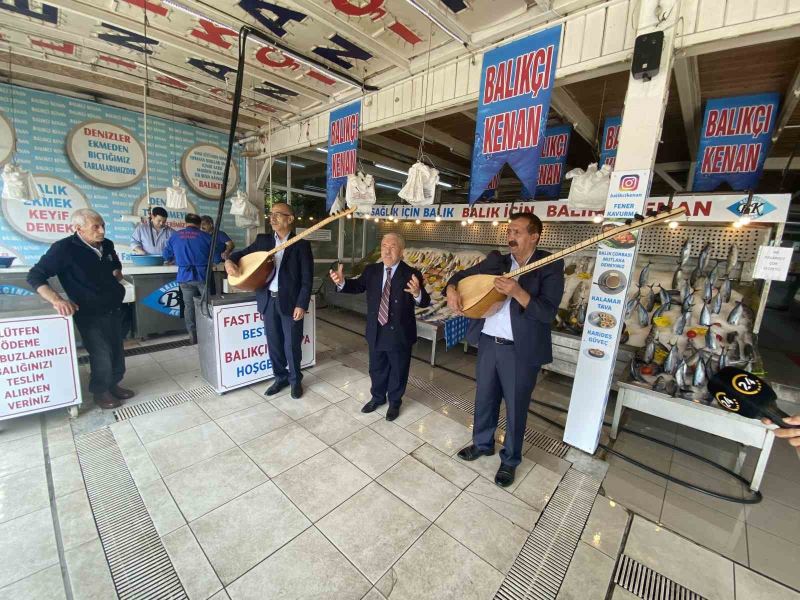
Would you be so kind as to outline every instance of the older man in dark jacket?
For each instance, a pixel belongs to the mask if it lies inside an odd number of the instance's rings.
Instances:
[[[495,454],[494,436],[498,424],[501,399],[506,400],[506,433],[504,447],[500,454],[501,464],[495,478],[497,484],[504,487],[513,484],[516,467],[520,462],[528,409],[540,367],[552,361],[551,323],[555,317],[564,290],[563,261],[559,260],[514,279],[502,276],[495,279],[495,289],[507,297],[499,310],[487,318],[471,320],[467,336],[468,342],[478,345],[476,404],[472,444],[459,452],[457,456],[468,461]],[[549,253],[536,249],[543,226],[538,217],[529,213],[514,213],[508,225],[507,238],[511,253],[505,256],[495,252],[479,264],[458,273],[449,281],[446,291],[449,307],[458,313],[462,308],[462,300],[457,289],[458,282],[471,275],[480,274],[501,275],[545,257]]]
[[[366,336],[369,347],[369,366],[371,381],[371,400],[362,408],[362,412],[369,413],[389,400],[386,419],[391,421],[397,418],[408,381],[412,346],[417,340],[416,320],[414,313],[415,306],[426,307],[430,305],[430,297],[425,290],[421,273],[401,260],[405,244],[404,240],[399,234],[389,233],[384,236],[381,243],[381,254],[382,262],[368,265],[360,276],[354,279],[345,279],[341,264],[337,272],[331,270],[330,275],[340,292],[356,294],[367,292],[367,311]]]
[[[85,348],[89,354],[91,372],[89,390],[93,393],[95,403],[103,409],[112,409],[121,405],[121,401],[133,397],[135,393],[119,386],[125,372],[122,326],[122,303],[125,292],[122,283],[122,266],[111,241],[105,238],[105,224],[100,214],[90,209],[80,209],[73,212],[72,221],[75,233],[54,243],[29,272],[27,279],[29,285],[55,308],[60,315],[73,317]],[[64,298],[49,286],[48,280],[56,275],[69,299]]]

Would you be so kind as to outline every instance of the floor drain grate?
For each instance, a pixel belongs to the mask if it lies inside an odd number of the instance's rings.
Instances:
[[[704,597],[673,581],[627,555],[623,554],[618,563],[614,577],[614,583],[644,600],[706,600]]]
[[[115,421],[123,421],[138,416],[154,412],[204,397],[213,396],[218,396],[210,386],[206,385],[192,390],[177,393],[164,396],[155,400],[133,405],[123,407],[114,411]]]
[[[117,443],[107,427],[75,438],[78,457],[86,486],[88,497],[117,594],[121,600],[153,598],[188,599],[186,594],[128,469]]]
[[[565,475],[526,541],[522,549],[495,596],[495,600],[551,600],[556,598],[588,518],[600,485],[600,481],[571,468]]]
[[[411,375],[407,378],[409,383],[436,398],[466,413],[474,416],[474,402],[465,398],[453,394],[421,378]],[[524,439],[536,447],[564,459],[570,447],[562,441],[530,428],[526,427]],[[504,429],[506,421],[502,413],[497,427]]]
[[[152,353],[155,352],[179,348],[192,345],[188,339],[184,340],[141,346],[129,348],[123,352],[126,357]],[[81,365],[90,363],[88,354],[78,357],[78,363]]]

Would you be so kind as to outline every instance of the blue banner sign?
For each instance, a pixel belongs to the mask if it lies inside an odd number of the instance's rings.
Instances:
[[[330,210],[342,186],[347,183],[347,175],[356,173],[358,140],[360,122],[361,100],[332,112],[330,116],[326,179],[327,188],[326,209]]]
[[[487,52],[483,59],[470,183],[469,203],[473,203],[482,196],[492,178],[508,163],[523,184],[523,190],[534,191],[537,183],[539,159],[555,76],[562,26],[559,25]]]
[[[180,317],[180,310],[179,285],[177,281],[173,281],[155,290],[141,300],[143,305],[153,310],[172,317]]]
[[[572,129],[572,125],[567,124],[548,128],[545,134],[545,139],[541,152],[539,164],[538,183],[535,195],[550,198],[559,198],[566,165],[566,161]]]
[[[613,169],[615,168],[615,163],[619,138],[619,132],[621,125],[621,117],[607,117],[605,120],[601,148],[599,168],[607,164]]]
[[[762,94],[709,100],[706,107],[697,157],[693,187],[694,192],[715,191],[724,181],[735,191],[750,190],[755,188],[761,176],[765,159],[770,150],[771,138],[778,112],[780,97],[777,93]]]

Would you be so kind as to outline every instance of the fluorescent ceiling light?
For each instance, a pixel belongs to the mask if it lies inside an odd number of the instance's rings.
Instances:
[[[233,30],[233,28],[227,25],[222,24],[174,0],[162,0],[160,4],[165,5],[185,13],[196,18],[210,22],[218,27],[222,27]]]
[[[375,186],[396,191],[400,191],[401,188],[396,186],[384,183],[375,183]]]
[[[438,185],[447,188],[451,188],[454,187],[450,184],[445,182],[440,181],[436,184]]]
[[[291,163],[291,167],[294,168],[306,168],[306,165],[300,163],[292,162]],[[286,164],[286,160],[284,159],[277,159],[273,162],[280,164]]]
[[[316,151],[328,154],[328,149],[326,148],[315,148]]]
[[[439,19],[433,15],[426,9],[419,4],[416,0],[405,0],[417,10],[425,16],[452,38],[467,47],[467,40],[462,39],[459,35],[454,32]]]
[[[408,172],[382,164],[378,163],[374,163],[374,166],[377,168],[407,176]]]

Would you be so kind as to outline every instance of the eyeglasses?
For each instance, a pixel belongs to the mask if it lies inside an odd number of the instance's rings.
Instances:
[[[292,216],[294,216],[288,213],[275,212],[271,212],[266,215],[267,218],[270,219],[274,217],[285,217],[287,218]]]

